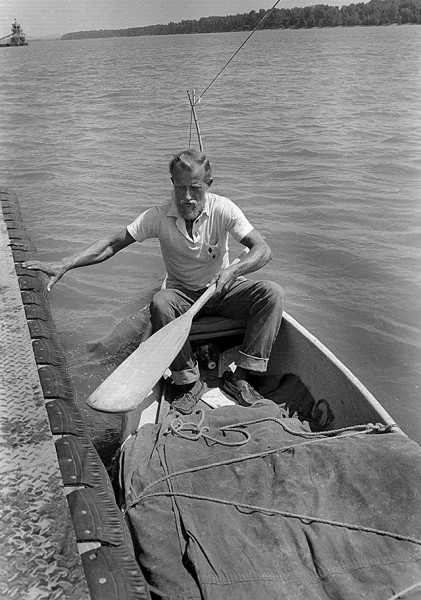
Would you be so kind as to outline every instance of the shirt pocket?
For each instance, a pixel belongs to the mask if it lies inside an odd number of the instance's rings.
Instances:
[[[221,251],[221,247],[219,243],[215,244],[203,244],[202,249],[201,255],[201,259],[203,262],[210,263],[217,261],[220,257]]]

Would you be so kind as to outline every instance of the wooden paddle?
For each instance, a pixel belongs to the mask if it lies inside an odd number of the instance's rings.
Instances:
[[[141,403],[164,373],[182,348],[188,337],[194,317],[215,292],[217,285],[213,283],[191,307],[188,311],[159,330],[140,345],[87,399],[87,403],[91,408],[106,412],[124,412],[132,410]],[[239,262],[244,253],[231,264]]]

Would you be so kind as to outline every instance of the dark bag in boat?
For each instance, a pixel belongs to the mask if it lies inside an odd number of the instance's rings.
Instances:
[[[417,493],[421,470],[421,452],[419,446],[400,433],[354,433],[343,435],[313,434],[296,418],[282,418],[283,412],[273,403],[264,401],[250,408],[231,406],[177,418],[171,413],[162,425],[145,425],[126,443],[122,457],[122,471],[125,484],[126,516],[131,527],[137,557],[151,589],[152,598],[171,600],[201,599],[222,600],[254,599],[317,600],[386,600],[421,579],[421,506]]]

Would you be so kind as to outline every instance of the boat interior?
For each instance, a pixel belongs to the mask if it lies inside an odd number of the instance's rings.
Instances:
[[[262,376],[256,377],[251,383],[260,394],[285,408],[290,416],[296,416],[303,421],[307,421],[312,431],[324,431],[371,423],[394,426],[394,421],[361,382],[316,338],[285,312],[280,331],[272,351],[267,372]],[[196,407],[206,411],[237,403],[221,389],[221,376],[228,369],[235,370],[235,360],[246,326],[246,321],[215,317],[202,317],[193,321],[189,337],[200,367],[202,379],[206,382],[208,388]],[[122,442],[145,423],[160,423],[171,409],[170,374],[169,369],[164,376],[138,408],[123,415]]]

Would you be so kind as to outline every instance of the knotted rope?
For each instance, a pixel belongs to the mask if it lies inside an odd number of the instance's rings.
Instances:
[[[204,425],[205,413],[202,409],[198,409],[195,414],[199,414],[200,418],[198,423],[191,421],[183,421],[179,415],[176,415],[170,422],[167,429],[164,433],[165,436],[171,433],[187,440],[196,441],[202,437],[206,440],[212,441],[221,445],[234,447],[244,445],[251,439],[251,435],[246,430],[242,429],[242,424],[231,426],[225,426],[220,428],[220,431],[224,433],[229,432],[237,432],[246,438],[236,442],[231,442],[216,438],[210,435],[209,434],[210,428]],[[189,432],[192,434],[188,435],[184,432]]]
[[[245,444],[252,438],[249,433],[240,429],[245,426],[268,421],[274,422],[282,427],[286,432],[296,436],[307,438],[313,438],[301,443],[282,446],[255,453],[242,455],[220,461],[204,464],[173,472],[162,477],[147,485],[141,494],[136,497],[123,511],[123,516],[140,502],[151,495],[147,493],[151,488],[165,482],[170,483],[176,477],[208,469],[264,457],[274,453],[293,452],[300,447],[325,441],[333,442],[347,439],[351,436],[365,435],[370,433],[389,432],[394,425],[369,424],[343,428],[322,433],[300,432],[292,430],[282,420],[271,417],[265,417],[221,427],[220,431],[224,433],[231,431],[239,432],[244,435],[246,439],[239,442],[228,442],[208,435],[209,428],[203,425],[204,421],[204,412],[200,409],[194,413],[200,416],[198,423],[190,422],[183,422],[179,416],[174,417],[163,432],[164,437],[171,433],[179,437],[193,441],[197,441],[202,437],[210,439],[214,442],[224,445],[240,446]],[[180,423],[184,424],[193,433],[189,436],[183,433],[184,429]],[[341,436],[337,434],[346,432],[347,436]],[[166,494],[163,492],[158,495]]]

